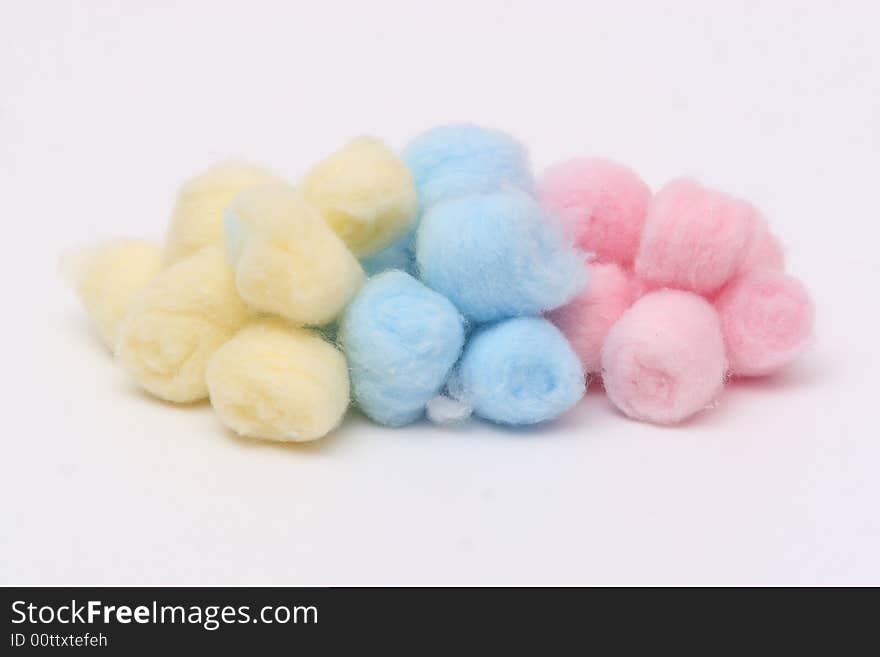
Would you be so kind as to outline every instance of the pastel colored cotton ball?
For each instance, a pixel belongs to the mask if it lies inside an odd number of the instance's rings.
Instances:
[[[101,338],[112,351],[115,345],[119,326],[124,317],[133,298],[159,274],[163,265],[162,250],[160,246],[149,242],[137,240],[118,240],[68,254],[62,259],[61,268],[74,287],[80,300],[93,322]]]
[[[364,275],[359,263],[340,239],[327,226],[319,212],[304,200],[301,194],[288,185],[270,185],[249,190],[238,196],[227,211],[227,250],[235,271],[236,286],[242,298],[255,310],[278,315],[298,325],[319,325],[331,321],[339,314],[361,285]]]
[[[606,335],[613,325],[635,300],[637,289],[629,274],[618,265],[611,263],[604,264],[592,263],[587,265],[590,271],[590,283],[581,294],[568,304],[552,312],[549,317],[554,324],[561,329],[580,358],[587,373],[598,373],[601,368],[601,351]]]
[[[339,424],[349,404],[349,377],[345,360],[341,352],[312,331],[287,325],[278,320],[262,320],[246,327],[216,351],[208,362],[206,379],[212,405],[224,424],[240,435],[253,438],[290,442],[310,441],[323,437]]]
[[[432,207],[424,216],[418,232],[416,250],[418,271],[426,284],[449,298],[467,318],[481,323],[509,317],[543,313],[565,304],[582,290],[587,277],[582,254],[572,246],[554,226],[544,220],[541,208],[531,196],[516,190],[458,197]]]
[[[175,262],[211,245],[222,245],[224,238],[224,212],[236,196],[243,191],[257,186],[283,182],[279,176],[264,168],[241,162],[232,161],[219,164],[184,183],[179,190],[167,236],[165,256],[167,262]]]
[[[321,212],[330,228],[341,238],[355,255],[362,256],[374,254],[391,244],[406,233],[416,219],[418,208],[417,195],[412,175],[402,160],[377,139],[369,137],[361,137],[353,140],[310,170],[301,182],[300,189],[306,199]]]
[[[554,419],[574,406],[583,396],[586,386],[585,376],[581,363],[562,333],[548,321],[542,318],[515,318],[484,327],[470,338],[448,389],[454,397],[471,406],[476,414],[495,423],[510,425],[528,425]]]
[[[438,202],[461,195],[494,191],[503,188],[514,187],[529,191],[534,187],[527,152],[523,145],[513,137],[503,132],[467,123],[442,125],[428,130],[411,141],[404,151],[403,157],[413,174],[418,191],[419,201],[423,211]]]
[[[798,280],[779,272],[764,270],[756,270],[735,280],[721,293],[716,301],[731,371],[734,375],[753,376],[769,374],[789,363],[802,352],[811,339],[814,316],[814,308],[808,293]]]
[[[209,357],[241,328],[251,315],[236,291],[232,274],[221,246],[213,246],[205,249],[166,268],[136,297],[120,326],[116,347],[117,358],[145,390],[167,401],[186,403],[206,398],[205,368]]]
[[[401,426],[421,417],[428,401],[440,391],[460,354],[464,340],[463,318],[449,301],[404,272],[390,271],[371,278],[347,309],[340,326],[339,341],[349,361],[354,397],[361,409],[376,422],[391,426]]]
[[[639,251],[635,264],[635,273],[653,285],[678,288],[708,295],[714,293],[737,273],[748,249],[756,223],[754,206],[744,201],[704,187],[692,180],[681,179],[668,184],[656,194],[650,205]]]
[[[651,195],[649,186],[631,169],[615,162],[596,158],[577,158],[554,165],[545,172],[539,184],[541,203],[555,216],[560,219],[581,249],[594,253],[599,262],[615,262],[625,266],[631,265],[637,253]]]
[[[607,335],[601,357],[603,382],[609,398],[623,413],[635,419],[661,424],[672,424],[684,420],[712,403],[723,387],[727,366],[718,315],[706,300],[695,294],[677,290],[658,290],[645,295],[623,314]]]

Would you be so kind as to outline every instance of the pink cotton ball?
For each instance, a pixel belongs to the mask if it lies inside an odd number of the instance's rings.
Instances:
[[[801,353],[810,340],[814,318],[814,307],[806,289],[797,279],[777,271],[757,270],[740,277],[727,286],[716,301],[732,375],[757,376],[772,373],[788,363]]]
[[[704,187],[692,180],[681,179],[669,183],[656,194],[650,204],[640,247],[635,263],[635,273],[649,284],[683,289],[706,295],[712,295],[737,273],[748,250],[757,222],[755,208],[747,202]]]
[[[616,262],[627,267],[631,265],[637,252],[651,194],[649,187],[629,168],[611,161],[594,158],[577,158],[553,165],[544,174],[539,185],[539,192],[544,207],[564,224],[579,248],[596,254],[596,259],[601,262]]]
[[[630,275],[618,265],[613,263],[602,264],[594,263],[587,265],[590,272],[590,283],[580,295],[567,305],[552,312],[548,317],[564,334],[581,360],[587,373],[597,373],[600,369],[600,357],[603,343],[608,332],[612,326],[635,300],[636,290]]]
[[[635,419],[661,424],[677,423],[710,405],[723,388],[727,367],[723,340],[717,312],[705,299],[693,293],[666,289],[648,293],[627,310],[609,331],[601,354],[602,374],[605,388],[609,398],[623,413]]]

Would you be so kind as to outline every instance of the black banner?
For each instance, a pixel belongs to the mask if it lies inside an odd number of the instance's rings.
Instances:
[[[616,651],[694,647],[711,654],[705,637],[721,638],[726,648],[789,648],[792,636],[810,636],[814,646],[822,646],[816,630],[828,628],[838,606],[812,603],[806,613],[802,591],[755,592],[742,589],[719,592],[706,589],[687,591],[617,589],[305,588],[13,588],[2,588],[4,628],[2,655],[44,649],[99,651],[109,654],[177,653],[187,649],[247,651],[277,649],[292,653],[309,649],[318,655],[333,654],[359,646],[369,651],[395,647],[415,656],[425,651],[471,652],[478,639],[481,646],[496,649],[503,645],[528,646],[539,654],[567,653],[613,645]],[[873,626],[873,605],[846,615],[847,636]],[[798,614],[778,613],[799,599]]]

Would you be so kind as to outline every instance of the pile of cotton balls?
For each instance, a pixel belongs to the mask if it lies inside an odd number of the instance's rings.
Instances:
[[[611,401],[629,417],[656,423],[676,423],[711,405],[730,376],[767,375],[791,361],[809,341],[813,316],[811,300],[799,282],[783,273],[783,249],[753,205],[686,180],[672,182],[655,194],[630,169],[602,159],[576,159],[552,167],[536,183],[524,147],[508,134],[468,124],[436,127],[413,140],[399,157],[374,137],[356,138],[315,166],[294,187],[264,168],[242,163],[222,164],[185,183],[179,191],[165,245],[130,240],[110,242],[66,257],[63,265],[99,333],[124,368],[147,392],[169,402],[190,403],[209,398],[221,421],[241,436],[280,441],[307,441],[325,436],[340,423],[352,399],[367,416],[386,426],[402,426],[424,417],[441,424],[463,422],[473,415],[503,425],[530,425],[555,419],[581,400],[591,376],[600,377]]]
[[[610,400],[631,418],[662,424],[674,424],[713,404],[728,378],[769,375],[795,359],[809,342],[813,324],[813,302],[800,282],[784,273],[784,250],[757,209],[746,201],[704,187],[689,178],[672,181],[654,194],[633,171],[615,163],[598,159],[574,159],[551,167],[542,178],[539,191],[545,208],[560,219],[578,246],[596,256],[587,266],[592,272],[592,283],[574,302],[550,315],[571,341],[588,372],[600,375]]]

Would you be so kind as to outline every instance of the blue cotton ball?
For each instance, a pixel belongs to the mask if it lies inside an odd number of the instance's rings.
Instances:
[[[452,396],[473,407],[475,414],[496,423],[511,425],[527,425],[554,419],[575,405],[583,396],[586,388],[585,375],[580,361],[560,331],[544,318],[515,318],[483,328],[469,340],[463,356],[449,384],[449,391]]]
[[[440,391],[459,356],[464,342],[464,323],[462,317],[449,301],[404,272],[389,271],[369,279],[347,310],[340,325],[339,341],[349,361],[354,398],[362,410],[375,421],[390,426],[400,426],[416,420],[423,414],[427,402]]]
[[[414,177],[422,211],[442,200],[466,194],[494,191],[501,188],[514,187],[529,191],[534,188],[526,149],[518,140],[503,132],[465,123],[439,126],[429,130],[414,139],[404,150],[403,158]]]
[[[514,190],[463,196],[434,206],[424,215],[417,237],[416,252],[418,268],[423,282],[451,300],[466,317],[477,322],[486,322],[515,316],[539,314],[564,305],[578,295],[586,283],[587,275],[583,254],[574,248],[554,225],[546,221],[538,204],[530,195]]]

